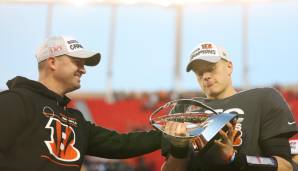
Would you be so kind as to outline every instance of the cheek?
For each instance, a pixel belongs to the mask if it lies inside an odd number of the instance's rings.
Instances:
[[[219,68],[216,72],[216,74],[215,74],[217,79],[223,81],[225,81],[228,77],[230,73],[229,72],[227,68],[223,67]]]
[[[58,71],[57,69],[56,76],[58,77],[65,82],[66,82],[73,78],[75,72],[74,68],[68,65],[67,65],[60,67]]]
[[[229,77],[228,73],[224,73],[222,74],[221,74],[217,76],[217,80],[220,84],[221,85],[225,87],[228,83],[230,78]]]
[[[73,72],[77,71],[77,67],[75,65],[71,64],[66,64],[68,65],[61,66],[63,67],[62,70],[64,73],[68,74],[75,73]]]

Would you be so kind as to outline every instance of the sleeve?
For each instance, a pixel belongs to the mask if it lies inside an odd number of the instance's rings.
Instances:
[[[167,139],[163,137],[162,136],[161,143],[161,155],[167,158],[168,158],[169,154],[170,154],[171,144],[168,139]]]
[[[228,168],[229,166],[229,170],[234,171],[240,171],[238,170],[249,171],[253,170],[256,171],[274,171],[278,169],[278,164],[275,158],[270,157],[273,156],[277,156],[281,157],[286,160],[290,163],[292,163],[289,144],[287,138],[282,135],[278,136],[266,139],[266,140],[260,143],[261,147],[264,154],[263,156],[253,156],[249,155],[249,156],[244,153],[240,151],[236,152],[233,161],[229,163]]]
[[[263,151],[266,156],[267,157],[274,156],[278,156],[283,158],[290,162],[291,162],[290,146],[288,141],[287,137],[281,136],[277,136],[275,137],[269,138],[264,141],[260,144]]]
[[[1,111],[0,116],[0,138],[1,136],[0,145],[0,152],[3,153],[7,152],[12,147],[15,142],[17,137],[25,126],[25,107],[21,98],[15,93],[7,91],[0,93],[0,107]]]
[[[296,132],[297,134],[297,129],[295,121],[288,105],[281,95],[274,89],[269,88],[265,93],[264,99],[259,103],[262,103],[262,114],[261,118],[262,122],[261,123],[261,140],[264,140],[269,138],[272,137],[280,135],[284,135],[288,138],[292,137]]]
[[[115,131],[110,130],[93,124],[89,122],[86,123],[89,125],[89,138],[88,145],[87,154],[92,155],[99,157],[121,159],[133,157],[145,154],[151,152],[155,151],[161,147],[161,133],[157,131],[153,130],[146,132],[132,132],[125,134],[120,134]]]

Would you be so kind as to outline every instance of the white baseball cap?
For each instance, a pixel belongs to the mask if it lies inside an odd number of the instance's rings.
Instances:
[[[216,46],[215,44],[208,42],[204,42],[202,43],[201,43],[192,50],[190,57],[190,59],[186,69],[187,73],[188,72],[192,69],[194,61],[202,60],[213,63],[217,63],[220,59],[224,59],[228,61],[231,61],[228,55],[226,50],[224,48]]]
[[[59,36],[52,36],[47,39],[36,52],[36,56],[38,63],[43,61],[50,57],[55,57],[63,55],[65,55],[76,58],[80,58],[85,59],[85,65],[89,66],[93,66],[97,65],[100,61],[101,57],[101,54],[97,52],[94,52],[86,50],[83,47],[77,40],[71,37]]]

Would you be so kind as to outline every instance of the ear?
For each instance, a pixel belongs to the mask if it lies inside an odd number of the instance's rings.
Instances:
[[[47,65],[49,66],[50,70],[54,70],[52,71],[56,70],[56,64],[57,62],[55,57],[49,57],[47,60]]]
[[[231,61],[227,61],[227,67],[229,76],[231,76],[233,71],[233,63]]]

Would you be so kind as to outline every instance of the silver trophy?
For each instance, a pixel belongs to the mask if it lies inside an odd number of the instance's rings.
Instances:
[[[218,132],[223,129],[223,130],[227,129],[226,124],[232,121],[237,118],[237,114],[227,113],[218,113],[213,109],[205,104],[199,101],[191,99],[181,99],[168,102],[153,112],[150,116],[150,124],[155,128],[163,132],[166,137],[176,144],[183,144],[187,141],[191,143],[194,151],[198,152],[202,152],[208,149],[212,145],[214,140],[219,138]],[[170,121],[175,122],[181,122],[185,123],[186,127],[186,135],[172,135],[168,134],[165,130],[166,123]]]

